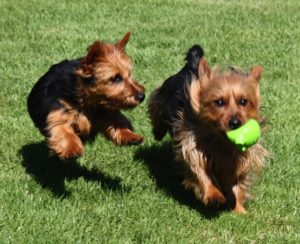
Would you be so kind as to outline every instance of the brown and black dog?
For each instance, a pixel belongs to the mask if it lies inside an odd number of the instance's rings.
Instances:
[[[130,122],[119,110],[133,108],[142,102],[145,96],[144,87],[136,82],[132,77],[132,63],[125,51],[125,47],[131,34],[127,33],[121,40],[114,44],[105,42],[95,41],[89,48],[86,56],[75,60],[65,60],[50,67],[49,71],[37,81],[29,95],[28,100],[28,111],[35,125],[47,139],[48,145],[51,152],[57,155],[62,159],[76,158],[82,155],[84,150],[82,139],[101,131],[108,138],[118,145],[125,145],[138,144],[142,142],[143,138],[132,131],[132,126]]]
[[[207,206],[214,207],[223,207],[232,209],[236,212],[241,213],[245,212],[244,201],[248,198],[247,189],[254,176],[260,171],[264,164],[264,160],[269,154],[259,142],[244,152],[239,151],[226,137],[226,132],[239,127],[245,123],[251,118],[260,121],[260,98],[259,83],[262,78],[262,66],[254,66],[248,73],[232,68],[224,72],[217,68],[212,70],[203,56],[203,49],[196,44],[188,51],[185,66],[181,71],[167,79],[162,85],[151,94],[149,105],[149,112],[153,128],[154,137],[160,141],[168,131],[173,139],[175,156],[177,161],[183,162],[186,170],[183,184],[185,188],[193,190],[195,196]]]

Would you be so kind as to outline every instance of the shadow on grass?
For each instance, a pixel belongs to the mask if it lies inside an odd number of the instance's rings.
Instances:
[[[110,177],[103,174],[95,169],[88,169],[85,167],[78,164],[77,160],[67,161],[63,161],[56,157],[49,157],[49,154],[47,146],[45,142],[41,142],[39,143],[35,143],[23,146],[19,151],[23,158],[22,164],[28,174],[32,176],[35,180],[38,183],[44,188],[49,189],[55,196],[60,197],[66,197],[71,193],[66,190],[64,183],[65,179],[70,180],[75,180],[81,177],[88,181],[95,181],[100,183],[102,187],[111,190],[118,191],[124,188],[121,183],[121,179],[114,179]]]
[[[215,210],[206,208],[203,204],[196,199],[192,191],[186,191],[181,183],[183,179],[182,173],[183,169],[178,163],[174,161],[174,155],[172,149],[172,145],[169,141],[159,145],[154,145],[148,148],[142,147],[137,150],[134,158],[145,163],[154,177],[157,187],[163,190],[169,196],[173,198],[180,203],[198,211],[203,217],[210,219],[214,218],[219,216],[221,210]]]

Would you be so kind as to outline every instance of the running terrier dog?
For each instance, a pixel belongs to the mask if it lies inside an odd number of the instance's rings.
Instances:
[[[245,213],[244,202],[249,196],[247,189],[254,176],[264,167],[264,158],[270,154],[264,149],[260,142],[251,147],[245,152],[239,151],[226,137],[226,132],[239,127],[245,123],[251,118],[261,122],[260,111],[260,98],[259,83],[261,79],[263,70],[261,66],[254,66],[247,74],[234,67],[222,72],[219,68],[211,69],[203,56],[203,50],[199,45],[195,45],[187,52],[186,63],[182,70],[170,77],[157,89],[151,94],[148,107],[155,139],[160,140],[169,132],[173,138],[174,144],[175,160],[183,163],[185,170],[185,177],[183,183],[186,189],[191,189],[199,200],[209,207],[232,209],[236,212]]]
[[[114,44],[101,41],[95,41],[88,49],[87,55],[79,59],[69,60],[65,60],[50,67],[49,71],[39,79],[30,92],[27,103],[29,113],[35,125],[46,138],[51,152],[63,160],[67,159],[76,158],[82,155],[84,150],[83,143],[83,139],[88,138],[99,132],[103,133],[104,135],[118,145],[127,145],[138,144],[144,141],[142,137],[134,133],[130,121],[122,114],[120,110],[134,108],[143,101],[145,96],[144,87],[136,82],[132,76],[132,63],[125,51],[125,47],[130,37],[130,31],[119,41]]]

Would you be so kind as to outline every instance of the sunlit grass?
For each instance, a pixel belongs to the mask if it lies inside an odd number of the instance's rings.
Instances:
[[[300,99],[300,46],[300,4],[297,0],[278,1],[265,0],[259,1],[158,0],[140,1],[135,0],[87,1],[13,1],[1,0],[0,5],[0,142],[0,243],[104,243],[204,243],[275,242],[280,243],[300,241],[299,199],[300,171],[299,109]],[[52,64],[62,60],[76,58],[84,55],[88,46],[96,39],[115,41],[121,38],[128,30],[133,33],[126,49],[134,62],[134,76],[147,88],[147,95],[165,79],[182,68],[185,51],[195,43],[201,44],[211,65],[219,64],[224,65],[235,64],[245,69],[260,63],[264,68],[261,90],[268,130],[264,137],[266,147],[273,152],[273,158],[253,189],[255,197],[246,207],[248,211],[247,215],[239,216],[229,212],[216,212],[207,210],[182,188],[177,168],[172,162],[173,157],[169,137],[159,144],[153,140],[150,123],[146,113],[146,102],[134,110],[126,112],[137,132],[145,137],[143,145],[135,147],[117,147],[102,137],[98,137],[94,143],[87,145],[84,156],[74,163],[64,164],[54,159],[49,159],[43,138],[32,124],[26,109],[26,98],[34,83]]]

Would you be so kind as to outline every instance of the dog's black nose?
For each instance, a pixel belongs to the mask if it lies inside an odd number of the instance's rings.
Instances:
[[[234,117],[230,119],[229,124],[229,128],[231,129],[235,129],[239,128],[242,124],[241,120],[235,117]]]
[[[135,97],[137,101],[138,99],[139,102],[143,102],[143,101],[145,98],[145,94],[143,93],[137,93]]]

